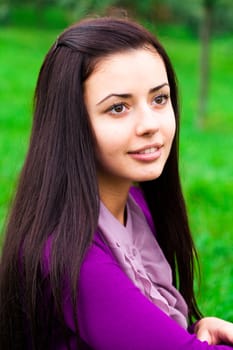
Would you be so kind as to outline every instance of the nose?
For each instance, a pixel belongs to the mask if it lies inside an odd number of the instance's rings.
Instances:
[[[151,107],[146,104],[143,104],[145,105],[139,107],[137,111],[137,117],[136,132],[137,136],[150,136],[157,132],[159,129],[159,119],[157,113]]]

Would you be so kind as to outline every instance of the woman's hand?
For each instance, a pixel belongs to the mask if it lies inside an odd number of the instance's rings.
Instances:
[[[222,343],[229,344],[233,344],[233,323],[225,321],[221,319],[214,317],[205,317],[196,323],[194,330],[198,339],[202,341],[207,341],[210,345],[214,345]]]

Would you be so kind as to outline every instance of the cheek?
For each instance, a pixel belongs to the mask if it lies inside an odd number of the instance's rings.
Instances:
[[[176,121],[174,116],[171,128],[171,134],[172,142],[175,136],[176,130]]]
[[[171,144],[173,140],[175,135],[176,129],[176,122],[174,113],[172,112],[164,122],[164,131],[169,142],[170,140]]]
[[[104,123],[104,124],[99,125],[95,125],[93,130],[96,149],[95,151],[96,153],[96,157],[99,158],[104,158],[110,156],[114,156],[122,147],[122,140],[124,137],[122,134],[122,130],[119,130],[119,128],[107,125],[109,123]]]

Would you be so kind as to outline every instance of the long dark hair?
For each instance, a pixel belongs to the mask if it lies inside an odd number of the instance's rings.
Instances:
[[[178,149],[179,115],[175,74],[167,54],[157,39],[141,26],[129,20],[106,18],[84,20],[70,27],[61,34],[46,56],[39,75],[35,95],[33,126],[28,153],[21,174],[13,206],[8,221],[0,268],[0,349],[7,349],[43,349],[48,348],[50,331],[53,326],[52,316],[56,309],[62,333],[66,336],[66,332],[62,310],[62,291],[65,275],[71,291],[74,310],[76,306],[78,289],[77,284],[80,268],[85,252],[92,241],[93,235],[97,227],[99,210],[99,198],[92,133],[83,97],[83,83],[92,72],[99,60],[108,55],[127,50],[140,48],[146,45],[152,45],[162,58],[165,64],[171,91],[171,98],[176,120],[177,130],[170,154],[163,172],[159,179],[140,184],[152,213],[157,233],[158,240],[173,271],[173,281],[184,297],[189,307],[189,317],[199,318],[200,314],[196,302],[193,289],[195,250],[190,233],[178,172]],[[45,244],[53,232],[53,236],[48,275],[44,276],[43,257]],[[50,304],[43,307],[45,300]],[[78,320],[74,311],[74,319]],[[76,321],[77,333],[78,338],[78,326]]]

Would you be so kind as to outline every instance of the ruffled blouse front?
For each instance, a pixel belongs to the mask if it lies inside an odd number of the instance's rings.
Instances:
[[[101,202],[100,207],[100,212],[98,226],[98,231],[107,245],[109,246],[113,254],[121,267],[136,286],[140,289],[143,294],[168,315],[179,323],[182,327],[187,328],[187,306],[183,298],[176,288],[172,284],[172,271],[148,224],[146,219],[141,209],[130,194],[127,203],[127,222],[124,227]]]

